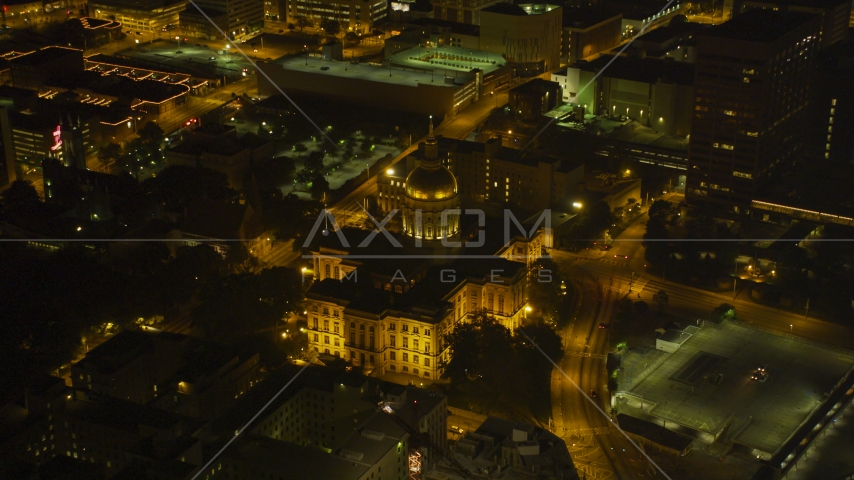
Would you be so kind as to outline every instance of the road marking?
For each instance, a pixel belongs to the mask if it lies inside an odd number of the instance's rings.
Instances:
[[[593,465],[580,464],[582,465],[576,465],[577,469],[584,473],[587,479],[594,480],[600,480],[607,479],[613,476],[613,471],[591,466]]]
[[[581,357],[597,358],[604,359],[606,355],[602,354],[594,354],[587,352],[565,352],[565,355]]]
[[[611,433],[611,427],[593,427],[591,428],[586,428],[570,430],[565,430],[564,440],[571,436],[581,436],[602,435],[606,435]]]

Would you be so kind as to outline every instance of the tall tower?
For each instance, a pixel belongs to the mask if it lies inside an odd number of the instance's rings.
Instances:
[[[457,196],[457,183],[453,174],[443,165],[438,153],[438,142],[433,131],[433,124],[431,115],[428,137],[424,145],[423,154],[419,166],[412,170],[407,177],[404,185],[403,230],[405,235],[420,240],[439,240],[448,238],[457,234],[459,230],[459,202]]]
[[[801,154],[803,123],[809,96],[809,76],[820,43],[820,17],[809,15],[758,9],[751,9],[727,22],[699,35],[695,82],[695,106],[690,138],[686,193],[686,200],[691,204],[712,203],[728,207],[737,213],[747,213],[750,205],[776,175],[796,162]]]

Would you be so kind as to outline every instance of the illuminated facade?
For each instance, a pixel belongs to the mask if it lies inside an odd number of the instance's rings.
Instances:
[[[430,2],[433,6],[433,18],[437,19],[476,25],[480,24],[482,10],[495,4],[504,2],[506,0],[468,0],[464,1],[458,0],[434,0]]]
[[[257,31],[263,27],[264,15],[264,7],[262,2],[257,0],[199,0],[195,2],[203,9],[215,11],[224,12],[227,17],[227,24],[226,34],[234,38],[238,38]],[[195,9],[193,5],[188,5],[188,9]]]
[[[454,176],[442,163],[438,155],[438,143],[433,133],[433,124],[431,116],[428,137],[425,143],[425,157],[421,160],[420,165],[411,171],[407,177],[404,184],[403,233],[410,237],[426,240],[438,240],[451,238],[459,232],[459,203],[457,197],[457,183]]]
[[[161,32],[162,28],[170,24],[178,24],[179,18],[179,13],[187,7],[187,0],[145,0],[141,1],[127,0],[94,0],[89,3],[89,12],[94,18],[112,20],[120,22],[130,30],[145,32]]]
[[[339,22],[343,31],[362,32],[370,32],[376,23],[386,18],[388,14],[388,5],[387,1],[365,0],[297,0],[292,2],[287,2],[287,13],[289,22],[296,22],[297,17],[304,17],[311,20],[317,25],[326,20],[334,20]]]
[[[820,45],[821,17],[767,10],[752,9],[699,36],[695,86],[696,101],[689,146],[686,199],[690,203],[714,203],[729,206],[738,213],[749,213],[750,204],[775,175],[788,169],[801,153],[803,127],[809,96],[809,76]],[[834,126],[830,124],[828,135]]]

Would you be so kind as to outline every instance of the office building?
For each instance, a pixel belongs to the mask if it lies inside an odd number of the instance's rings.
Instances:
[[[821,17],[821,37],[820,48],[823,49],[840,42],[844,42],[848,37],[848,31],[852,8],[852,2],[847,0],[734,0],[733,9],[733,17],[755,8],[777,11],[784,11],[808,15],[817,15]]]
[[[519,86],[513,88],[509,90],[509,106],[513,114],[519,119],[527,121],[536,121],[541,118],[546,113],[552,110],[561,104],[561,87],[559,83],[538,78]]]
[[[698,36],[698,53],[695,88],[696,103],[690,138],[686,200],[693,204],[709,202],[731,207],[736,212],[745,213],[750,203],[778,171],[786,171],[802,153],[804,121],[810,94],[809,77],[818,53],[821,27],[821,16],[757,9],[752,9]]]
[[[546,4],[519,4],[499,3],[484,9],[481,13],[480,30],[480,41],[482,49],[502,55],[513,65],[517,76],[530,77],[558,68],[561,64],[562,18],[563,13],[561,6]]]
[[[263,27],[264,17],[264,7],[262,2],[258,0],[196,0],[196,5],[206,11],[208,10],[222,12],[227,15],[227,28],[224,32],[232,38],[239,38],[258,31]],[[190,3],[187,10],[196,8]]]
[[[675,2],[666,9],[662,10],[662,4],[652,4],[645,2],[625,2],[615,1],[609,2],[608,7],[617,12],[622,13],[621,36],[623,40],[631,38],[644,32],[649,31],[662,26],[668,25],[674,17],[683,13],[681,4]]]
[[[820,87],[810,89],[809,121],[806,126],[805,155],[813,159],[822,158],[839,162],[854,163],[854,93],[850,87],[850,80],[854,74],[854,40],[849,39],[847,42],[838,44],[821,52],[817,68],[812,72],[811,85]]]
[[[563,29],[561,59],[563,64],[573,65],[580,60],[591,60],[602,54],[618,46],[621,41],[622,14],[602,9],[566,9],[563,16]]]
[[[296,23],[298,17],[303,17],[313,21],[317,25],[326,20],[333,20],[338,21],[343,31],[362,33],[371,32],[376,24],[387,19],[388,15],[388,3],[384,0],[321,0],[317,1],[309,0],[294,0],[287,3],[287,14],[289,22]]]
[[[212,40],[223,39],[223,34],[219,32],[227,32],[229,27],[228,24],[228,15],[224,12],[203,7],[204,15],[196,8],[191,6],[179,14],[179,24],[182,35],[189,37],[202,38]]]
[[[638,58],[647,58],[670,59],[681,62],[696,63],[696,37],[704,31],[713,27],[712,25],[688,22],[673,22],[669,25],[652,30],[634,39],[627,51],[627,55]]]
[[[651,58],[646,59],[604,56],[590,62],[583,62],[551,74],[551,79],[562,86],[563,102],[583,107],[585,114],[603,115],[620,118],[631,118],[661,134],[687,136],[691,131],[691,121],[693,114],[694,66],[689,63],[668,61]]]
[[[457,0],[432,0],[433,10],[433,18],[436,19],[469,24],[479,25],[481,21],[481,14],[483,10],[489,7],[507,1],[505,0],[476,0],[468,2],[461,2]]]
[[[98,19],[112,20],[122,23],[128,30],[153,33],[161,31],[167,25],[177,25],[179,20],[179,13],[187,7],[187,0],[92,0],[88,5],[90,15]]]
[[[0,105],[0,190],[5,188],[17,179],[15,158],[16,158],[12,133],[7,107]]]
[[[67,72],[75,72],[83,70],[83,50],[54,46],[50,46],[22,55],[18,56],[11,60],[11,82],[14,87],[40,90],[47,86],[48,81]]]

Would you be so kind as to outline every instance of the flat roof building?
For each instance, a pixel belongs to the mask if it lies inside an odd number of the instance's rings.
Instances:
[[[852,10],[852,2],[848,0],[734,0],[733,9],[733,17],[755,8],[769,10],[821,16],[821,39],[820,48],[824,49],[831,45],[845,41],[848,37],[849,22]]]
[[[258,66],[266,75],[258,76],[260,96],[278,95],[279,91],[266,77],[285,91],[319,95],[344,102],[369,105],[378,108],[439,116],[452,116],[473,102],[479,95],[477,77],[483,73],[443,70],[428,71],[397,68],[372,64],[354,64],[307,56],[286,56],[270,62],[259,62]]]
[[[580,60],[590,60],[602,53],[609,51],[620,44],[621,36],[622,14],[604,9],[576,8],[565,10],[563,16],[563,29],[561,62],[571,65]]]
[[[314,21],[317,26],[325,20],[331,20],[338,21],[343,31],[359,33],[370,33],[376,24],[387,19],[389,6],[387,1],[379,0],[295,0],[287,2],[287,21],[295,23],[301,17]]]

